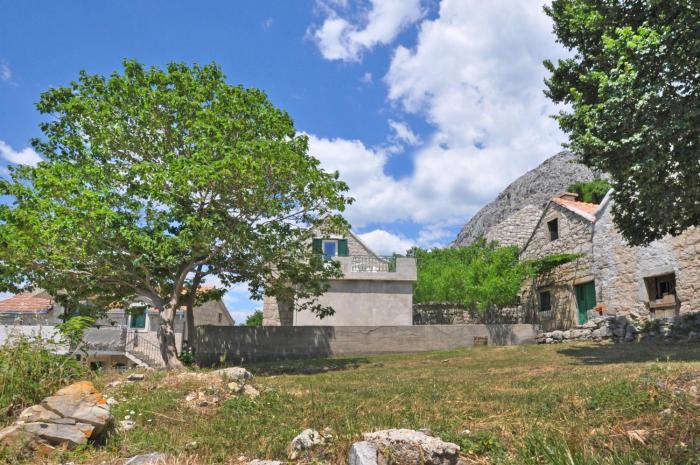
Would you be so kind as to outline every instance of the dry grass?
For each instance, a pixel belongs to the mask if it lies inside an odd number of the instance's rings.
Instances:
[[[366,357],[260,364],[247,367],[256,373],[255,383],[265,392],[257,400],[233,396],[208,409],[194,408],[183,400],[191,390],[216,390],[218,380],[207,376],[148,374],[145,382],[124,384],[105,393],[122,401],[112,409],[119,420],[130,414],[138,424],[133,431],[112,435],[105,446],[61,455],[52,459],[82,463],[118,463],[116,459],[159,450],[181,457],[172,464],[187,465],[237,463],[238,457],[284,459],[286,444],[304,428],[332,429],[335,441],[302,459],[344,464],[349,446],[365,431],[389,428],[430,428],[436,435],[459,444],[472,464],[653,464],[700,463],[700,409],[690,387],[697,382],[690,374],[700,372],[700,345],[657,346],[572,344],[555,346],[492,347],[396,356]]]

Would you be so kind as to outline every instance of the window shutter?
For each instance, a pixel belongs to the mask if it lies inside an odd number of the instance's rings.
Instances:
[[[349,255],[348,244],[347,239],[342,239],[338,240],[338,256],[342,256],[345,257]]]
[[[313,253],[318,255],[322,255],[322,240],[320,239],[313,239],[312,247],[312,251]]]

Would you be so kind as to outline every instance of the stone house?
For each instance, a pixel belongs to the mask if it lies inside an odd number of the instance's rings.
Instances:
[[[667,236],[646,246],[629,246],[613,224],[611,208],[614,202],[608,196],[602,202],[596,214],[595,231],[593,237],[593,270],[596,280],[596,293],[604,314],[615,315],[626,315],[631,314],[652,319],[669,317],[700,311],[700,228],[692,227],[675,237]]]
[[[524,282],[521,291],[521,302],[529,321],[539,322],[544,330],[568,328],[584,322],[588,319],[589,313],[596,305],[593,265],[593,241],[595,214],[599,207],[595,204],[578,201],[575,193],[565,193],[551,199],[544,208],[529,239],[525,244],[520,254],[521,260],[533,260],[559,254],[576,254],[580,257]]]
[[[599,205],[577,201],[575,195],[566,193],[552,199],[547,205],[520,256],[525,260],[565,253],[579,254],[579,258],[524,282],[521,291],[521,303],[530,321],[539,322],[543,330],[568,329],[584,323],[592,317],[600,315],[633,315],[637,318],[657,319],[700,311],[700,228],[690,228],[675,238],[668,236],[644,246],[630,246],[614,226],[612,215],[613,202],[609,192]]]
[[[321,319],[309,311],[295,311],[293,302],[283,302],[272,296],[265,296],[263,307],[263,326],[367,326],[412,325],[412,306],[413,288],[417,278],[415,257],[382,257],[373,252],[350,230],[345,236],[320,236],[313,239],[311,246],[316,254],[323,255],[325,260],[339,261],[343,277],[329,281],[329,290],[317,299],[321,305],[333,307],[335,314]]]

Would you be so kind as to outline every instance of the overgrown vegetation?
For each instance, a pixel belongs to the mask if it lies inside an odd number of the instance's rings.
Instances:
[[[611,187],[607,180],[599,178],[589,182],[577,182],[570,185],[567,190],[570,192],[578,194],[578,200],[585,202],[599,204],[603,199]]]
[[[217,407],[198,408],[183,402],[188,393],[209,389],[206,380],[154,372],[147,373],[145,381],[106,389],[105,394],[122,400],[112,409],[118,420],[129,414],[137,424],[133,430],[112,435],[105,446],[67,454],[60,461],[80,464],[115,463],[117,459],[154,451],[190,456],[192,465],[234,463],[237,457],[285,460],[285,446],[304,428],[332,429],[334,441],[316,451],[308,463],[347,463],[348,449],[364,432],[389,428],[430,428],[435,435],[459,444],[472,465],[632,465],[636,463],[650,465],[692,464],[700,462],[700,408],[685,382],[693,372],[700,374],[700,346],[686,345],[659,346],[638,344],[612,346],[569,344],[478,348],[417,354],[260,363],[247,366],[256,376],[254,382],[264,393],[257,399],[242,397],[227,400]],[[100,381],[101,387],[114,378],[104,377]]]
[[[245,326],[262,326],[263,322],[263,312],[260,310],[256,310],[255,312],[247,317],[245,322]]]
[[[18,335],[13,336],[0,347],[0,426],[7,423],[25,408],[35,404],[61,387],[75,380],[84,379],[90,374],[87,367],[73,357],[65,355],[58,355],[51,352],[52,343],[36,338]]]
[[[427,250],[416,248],[411,250],[410,254],[416,257],[418,269],[418,277],[414,292],[414,302],[448,302],[459,303],[483,311],[492,306],[507,306],[515,303],[520,286],[528,271],[518,260],[518,247],[501,247],[495,242],[487,242],[483,239],[479,239],[469,246]]]
[[[417,259],[418,277],[414,292],[414,302],[447,302],[461,304],[481,312],[493,307],[504,307],[515,305],[522,283],[526,278],[548,272],[560,265],[579,259],[582,255],[567,253],[550,255],[536,260],[520,261],[517,247],[511,246],[504,247],[495,242],[487,242],[482,238],[465,247],[458,247],[427,250],[415,248],[408,252]]]

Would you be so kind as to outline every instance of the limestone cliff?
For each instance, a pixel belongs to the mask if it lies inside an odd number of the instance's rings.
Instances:
[[[530,227],[527,218],[519,218],[524,215],[515,215],[525,207],[534,215],[538,210],[543,208],[552,197],[566,190],[568,186],[577,181],[589,181],[599,176],[593,171],[584,165],[576,162],[573,153],[566,151],[562,151],[545,161],[536,168],[526,173],[512,183],[491,202],[478,211],[463,227],[453,245],[460,246],[468,245],[481,236],[485,236],[490,239],[498,239],[502,242],[518,245],[522,236],[527,236],[522,229]],[[515,224],[519,224],[520,220],[524,220],[522,227],[517,229],[518,238],[511,241],[491,233],[501,230],[512,229]],[[509,227],[504,229],[498,228],[501,223]]]

